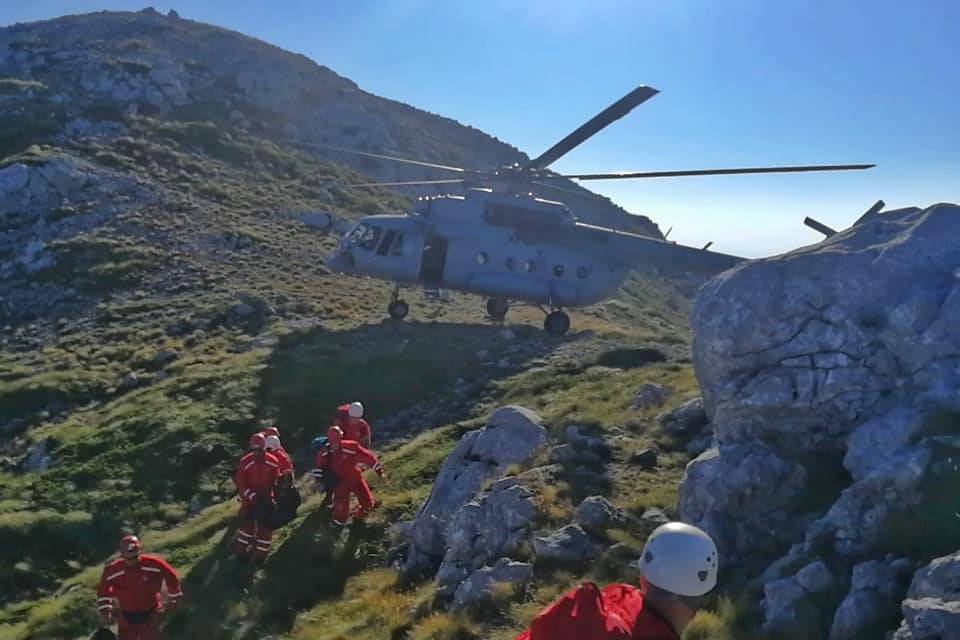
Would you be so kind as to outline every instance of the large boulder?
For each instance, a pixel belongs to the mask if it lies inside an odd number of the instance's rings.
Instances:
[[[875,214],[818,244],[775,257],[746,262],[706,283],[700,290],[690,319],[694,332],[693,357],[705,411],[714,432],[714,446],[689,464],[681,486],[678,511],[682,519],[703,527],[715,537],[726,560],[749,576],[779,557],[789,558],[761,581],[773,591],[764,611],[770,628],[786,628],[808,603],[820,619],[832,623],[834,638],[854,637],[862,629],[889,625],[882,613],[904,588],[891,576],[883,589],[852,588],[844,599],[810,598],[803,594],[794,572],[820,558],[830,566],[861,566],[890,554],[914,555],[918,549],[942,553],[945,542],[960,535],[960,521],[941,518],[960,486],[955,462],[960,455],[960,235],[960,206],[941,203],[926,209],[910,208]]]
[[[457,512],[479,492],[484,482],[501,476],[509,465],[526,462],[546,440],[547,433],[536,413],[517,406],[505,406],[493,412],[484,428],[466,433],[443,463],[427,500],[421,505],[408,531],[409,542],[403,572],[408,575],[435,570],[443,559],[447,548],[447,529]]]
[[[781,256],[748,262],[711,280],[700,290],[691,318],[694,331],[694,361],[703,399],[719,445],[691,464],[680,491],[680,515],[717,535],[732,561],[771,559],[805,537],[803,527],[778,525],[815,515],[806,539],[811,546],[827,544],[836,552],[861,558],[880,546],[882,531],[898,513],[894,508],[921,504],[938,463],[959,445],[955,430],[925,431],[934,412],[960,407],[960,288],[960,206],[943,204],[924,209],[902,209],[877,215],[820,243]],[[804,494],[805,475],[821,483],[830,475],[811,470],[811,464],[834,464],[833,477],[849,473],[853,482],[841,495],[842,481],[817,487],[819,497]],[[829,512],[817,511],[832,497],[840,499]],[[764,453],[747,458],[750,450]]]
[[[960,640],[960,551],[950,555],[937,558],[914,574],[906,599],[902,604],[904,620],[901,627],[894,636],[896,640]]]

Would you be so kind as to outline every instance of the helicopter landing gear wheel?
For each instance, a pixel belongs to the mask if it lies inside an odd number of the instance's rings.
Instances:
[[[486,309],[489,316],[495,320],[502,321],[505,317],[509,309],[509,304],[507,300],[502,298],[489,298],[486,303]]]
[[[570,327],[570,318],[565,312],[557,310],[548,314],[544,321],[544,330],[553,335],[561,336],[566,334]]]
[[[409,306],[403,299],[398,299],[391,302],[388,306],[388,315],[394,320],[403,320],[409,312]]]

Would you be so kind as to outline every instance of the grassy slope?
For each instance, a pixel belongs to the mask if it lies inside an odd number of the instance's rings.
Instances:
[[[149,548],[166,554],[186,575],[190,604],[169,623],[174,637],[383,637],[407,631],[410,638],[452,637],[477,623],[429,612],[429,584],[395,589],[393,573],[382,568],[388,522],[410,516],[425,496],[444,456],[464,430],[478,426],[493,407],[512,401],[540,410],[554,428],[575,421],[601,429],[617,450],[599,489],[635,512],[647,505],[672,506],[685,455],[666,452],[657,473],[640,473],[624,463],[632,451],[662,440],[649,416],[629,411],[633,391],[645,380],[666,381],[679,389],[671,404],[696,391],[689,365],[664,364],[626,370],[582,369],[618,344],[685,343],[685,305],[667,285],[632,280],[616,302],[574,313],[574,326],[594,331],[557,341],[528,328],[541,320],[533,310],[510,314],[526,350],[502,343],[497,329],[479,322],[478,300],[460,296],[452,303],[427,302],[412,294],[413,315],[428,321],[397,330],[377,326],[390,293],[387,283],[330,277],[316,260],[334,241],[304,228],[283,212],[323,208],[348,217],[401,209],[404,201],[383,193],[363,194],[339,188],[352,177],[346,171],[210,125],[143,120],[130,121],[131,135],[113,142],[75,141],[68,152],[134,175],[161,190],[161,202],[125,213],[106,227],[72,240],[68,255],[84,255],[83,273],[98,303],[81,316],[41,319],[15,329],[19,337],[38,348],[9,345],[0,350],[0,405],[33,422],[26,439],[54,438],[54,468],[35,474],[0,473],[0,572],[7,604],[0,611],[0,638],[74,637],[91,624],[90,589],[121,530],[141,531]],[[306,503],[304,517],[279,535],[277,549],[262,574],[246,577],[223,559],[235,506],[222,482],[248,433],[263,421],[278,419],[290,449],[304,447],[341,399],[363,396],[378,417],[421,403],[426,408],[453,396],[457,377],[478,384],[425,424],[405,424],[400,431],[425,432],[412,441],[398,440],[385,455],[392,483],[375,487],[383,506],[366,528],[334,541],[315,502]],[[586,573],[545,571],[523,603],[502,602],[485,633],[504,638],[558,590]],[[583,492],[571,476],[541,492],[542,526],[549,528],[568,516]],[[260,327],[221,322],[231,303],[248,298],[264,300],[277,310]],[[491,369],[472,356],[482,349],[515,361],[513,370]],[[37,413],[55,398],[70,408],[62,422]],[[247,249],[222,249],[215,241],[240,236],[251,239]],[[36,148],[18,159],[37,162],[57,150]],[[140,385],[130,391],[119,383],[128,371],[137,371]],[[166,327],[186,320],[194,329],[172,336]],[[322,323],[318,331],[292,329],[305,321]],[[156,364],[160,352],[174,354],[171,362]],[[610,534],[637,544],[630,531]],[[192,501],[200,513],[185,518]],[[129,265],[131,253],[145,263]]]

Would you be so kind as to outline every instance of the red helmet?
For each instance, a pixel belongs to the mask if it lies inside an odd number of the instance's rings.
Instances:
[[[256,433],[251,436],[249,443],[249,448],[252,449],[264,450],[266,443],[266,439],[263,433]]]
[[[272,426],[265,429],[261,432],[266,436],[271,436],[271,435],[279,437],[279,430],[277,426]]]
[[[342,429],[338,426],[334,425],[329,428],[327,434],[328,442],[333,445],[339,445],[343,438],[343,433]]]
[[[141,543],[138,537],[134,535],[127,535],[122,538],[119,548],[120,555],[129,559],[140,555],[142,547]]]

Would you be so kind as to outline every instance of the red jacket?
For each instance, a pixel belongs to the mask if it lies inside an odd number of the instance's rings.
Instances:
[[[341,427],[344,433],[344,439],[356,441],[365,447],[369,447],[371,442],[371,426],[362,418],[348,418],[345,425]]]
[[[97,590],[97,607],[102,612],[112,610],[114,603],[114,599],[119,600],[120,611],[143,612],[161,607],[160,594],[163,585],[165,584],[171,602],[177,602],[182,596],[180,581],[176,572],[167,562],[158,556],[142,553],[137,565],[127,566],[122,558],[115,559],[107,564],[102,574]]]
[[[382,474],[382,467],[376,455],[355,441],[343,439],[339,451],[334,451],[328,447],[321,449],[317,454],[315,464],[316,469],[331,471],[342,483],[354,484],[362,479],[363,467],[372,467],[378,474]]]
[[[644,591],[634,586],[623,584],[610,584],[601,591],[594,583],[586,583],[573,589],[539,613],[531,623],[530,629],[517,636],[514,640],[679,640],[679,637],[670,624],[652,610],[644,607]]]
[[[294,467],[290,455],[282,447],[271,452],[277,458],[279,466],[279,471],[281,475],[287,471],[293,472]]]
[[[254,450],[244,455],[238,463],[234,478],[240,498],[245,503],[251,503],[260,498],[272,499],[275,486],[280,474],[280,462],[271,452],[264,452],[261,459]]]

